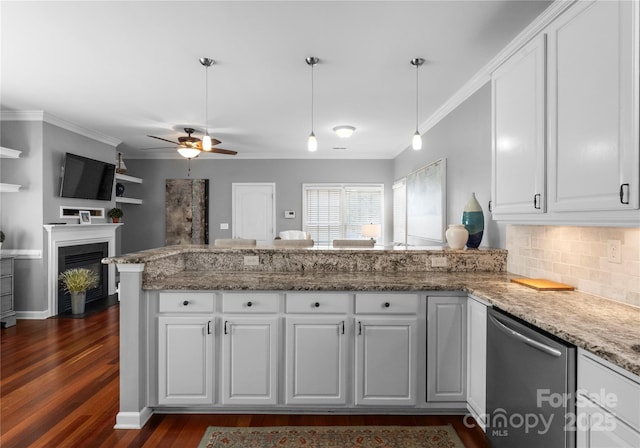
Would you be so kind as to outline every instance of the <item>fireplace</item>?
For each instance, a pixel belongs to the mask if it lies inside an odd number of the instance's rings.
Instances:
[[[86,294],[86,304],[107,297],[109,292],[108,290],[109,280],[108,266],[101,264],[101,260],[108,256],[109,246],[107,242],[87,244],[60,247],[58,250],[58,274],[69,269],[78,268],[85,268],[94,271],[98,276],[98,285],[94,288],[88,290]],[[58,288],[58,307],[57,314],[63,314],[71,309],[71,302],[70,295],[64,291],[61,283]]]

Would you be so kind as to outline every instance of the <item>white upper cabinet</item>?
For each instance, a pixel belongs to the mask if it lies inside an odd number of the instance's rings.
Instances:
[[[639,83],[639,3],[630,1],[576,1],[557,17],[539,34],[492,73],[492,209],[494,220],[521,223],[581,225],[637,225],[640,215]]]
[[[496,70],[492,75],[492,213],[497,214],[526,213],[541,213],[545,211],[545,35],[540,35]]]
[[[611,211],[638,208],[639,175],[638,122],[638,37],[637,31],[638,3],[629,1],[578,2],[548,28],[549,138],[549,211]]]

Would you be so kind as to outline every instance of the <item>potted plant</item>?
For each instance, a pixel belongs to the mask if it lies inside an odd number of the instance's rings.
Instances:
[[[113,223],[118,223],[120,219],[123,215],[124,214],[122,210],[118,208],[113,208],[108,211],[108,215],[112,220]]]
[[[84,268],[75,268],[64,271],[59,275],[59,279],[62,283],[65,291],[70,293],[72,309],[72,314],[80,314],[84,313],[85,306],[86,292],[89,289],[96,287],[98,283],[98,275],[92,270]]]

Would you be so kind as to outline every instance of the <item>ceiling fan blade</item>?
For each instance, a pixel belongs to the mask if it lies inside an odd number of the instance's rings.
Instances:
[[[219,148],[215,148],[214,146],[210,152],[215,153],[231,155],[236,155],[237,153],[237,151],[230,150]]]
[[[160,137],[149,135],[146,136],[157,139],[171,143],[176,145],[180,145],[180,143],[165,139]]]
[[[157,150],[174,149],[175,151],[176,147],[174,146],[170,147],[166,147],[167,146],[163,147],[156,147],[144,148],[140,148],[138,149],[144,151],[151,150]]]

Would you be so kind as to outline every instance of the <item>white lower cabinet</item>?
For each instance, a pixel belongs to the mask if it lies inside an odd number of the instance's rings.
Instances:
[[[158,403],[166,405],[213,404],[213,361],[214,357],[213,346],[213,322],[210,316],[167,316],[158,318]]]
[[[486,362],[487,340],[487,306],[471,297],[468,298],[467,305],[467,402],[470,410],[480,425],[485,427],[486,409]]]
[[[223,404],[270,405],[277,404],[278,342],[278,317],[250,316],[223,316],[222,355],[221,363],[222,377],[221,400]]]
[[[427,351],[428,355],[427,368],[427,401],[436,402],[466,402],[466,309],[467,297],[437,296],[428,296],[427,301]]]
[[[355,405],[392,405],[411,406],[417,403],[416,385],[417,361],[417,318],[386,317],[382,318],[362,317],[358,316],[356,320],[355,373]]]
[[[286,350],[285,354],[286,374],[285,383],[287,404],[324,404],[345,405],[347,401],[346,387],[347,375],[347,338],[345,334],[346,324],[346,316],[330,316],[294,317],[286,316]]]
[[[583,350],[579,350],[578,354],[577,401],[577,414],[575,421],[577,428],[577,448],[636,448],[640,446],[640,377],[625,371],[594,355]]]

